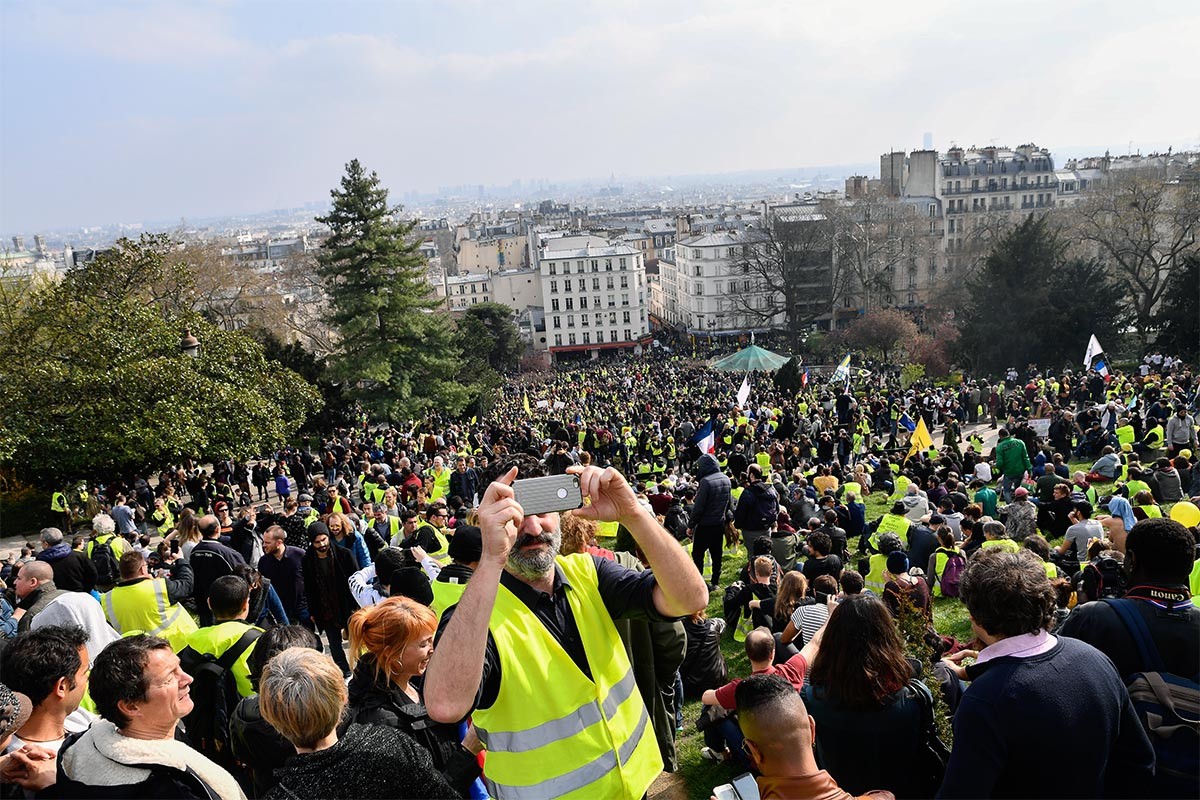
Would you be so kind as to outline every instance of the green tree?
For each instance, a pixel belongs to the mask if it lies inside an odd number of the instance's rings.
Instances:
[[[188,275],[175,258],[176,245],[163,236],[145,236],[137,241],[122,240],[88,264],[70,269],[61,282],[32,290],[19,309],[6,311],[0,322],[0,462],[12,467],[22,479],[47,487],[74,478],[106,478],[114,474],[159,467],[185,456],[246,458],[286,442],[321,401],[297,374],[265,358],[261,346],[244,333],[221,330],[169,299],[188,296]],[[189,358],[180,352],[181,329],[189,327],[202,344],[198,358]]]
[[[487,364],[498,373],[505,373],[517,369],[524,347],[519,330],[513,319],[513,311],[508,307],[499,303],[489,302],[470,306],[457,321],[457,333],[458,345],[463,353],[475,352],[483,357]]]
[[[1164,351],[1181,356],[1193,362],[1200,357],[1200,255],[1194,253],[1182,261],[1181,266],[1172,273],[1167,289],[1162,298],[1162,304],[1158,317],[1160,332],[1155,344]]]
[[[388,194],[374,172],[367,174],[356,158],[348,164],[339,189],[332,190],[331,213],[316,220],[327,225],[331,232],[318,256],[318,269],[326,285],[333,325],[341,339],[330,366],[335,377],[347,383],[350,395],[376,417],[389,420],[418,416],[433,408],[452,414],[461,413],[470,395],[458,379],[461,363],[448,320],[429,291],[418,239],[411,234],[416,222],[401,220],[399,207],[388,207]]]
[[[1030,216],[998,240],[974,278],[968,283],[968,300],[960,319],[960,354],[976,371],[996,373],[1011,365],[1020,366],[1030,363],[1059,367],[1079,361],[1091,333],[1111,341],[1124,323],[1119,287],[1095,261],[1065,258],[1065,242],[1047,216]]]
[[[774,374],[772,381],[774,386],[779,389],[793,394],[802,388],[802,375],[803,369],[797,357],[792,357],[778,370]]]
[[[296,373],[320,393],[322,404],[321,412],[309,416],[301,430],[307,433],[318,434],[353,423],[353,406],[346,396],[343,384],[332,379],[328,367],[327,359],[319,357],[298,341],[284,342],[271,331],[262,327],[256,326],[246,330],[262,347],[266,358]]]

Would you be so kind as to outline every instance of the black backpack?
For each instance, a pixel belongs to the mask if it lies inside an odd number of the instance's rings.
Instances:
[[[260,636],[262,632],[248,625],[246,631],[219,659],[210,654],[199,652],[188,645],[179,654],[181,666],[194,680],[190,690],[195,709],[184,718],[186,733],[193,746],[213,761],[232,771],[238,767],[234,759],[230,742],[229,722],[240,700],[232,667]]]
[[[95,538],[92,543],[92,551],[90,557],[97,572],[96,584],[100,586],[111,586],[117,582],[119,575],[119,565],[111,544],[112,536],[110,535],[102,541]]]

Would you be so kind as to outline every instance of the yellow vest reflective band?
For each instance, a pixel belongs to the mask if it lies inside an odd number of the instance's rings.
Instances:
[[[67,512],[67,503],[64,493],[55,491],[51,496],[50,509],[55,512]]]
[[[984,548],[991,548],[1000,549],[1012,553],[1016,553],[1021,549],[1019,544],[1015,540],[1007,539],[985,540],[980,547]]]
[[[499,587],[489,626],[500,659],[502,679],[496,702],[489,709],[477,709],[473,716],[477,734],[488,750],[485,780],[490,797],[502,800],[518,798],[635,799],[642,797],[663,767],[658,747],[625,650],[599,594],[595,563],[587,553],[557,558],[571,587],[564,591],[576,621],[593,678],[589,682],[530,609],[503,586]]]
[[[907,548],[907,537],[910,521],[902,515],[887,513],[882,518],[876,531],[870,538],[871,546],[878,548],[878,538],[886,533],[894,533],[899,536],[905,548]]]
[[[878,596],[882,596],[885,584],[884,575],[886,571],[886,566],[887,556],[882,554],[875,554],[870,556],[869,561],[869,570],[867,575],[864,579],[865,587],[873,592]]]
[[[466,583],[452,583],[434,579],[431,583],[433,594],[432,608],[439,617],[450,607],[458,603],[466,587]]]
[[[193,631],[187,638],[187,645],[197,652],[208,654],[218,658],[237,642],[250,626],[242,621],[233,620],[222,622]],[[238,692],[241,697],[248,697],[256,694],[250,681],[248,661],[257,642],[252,642],[233,665],[230,671],[234,677]]]
[[[118,633],[127,635],[138,632],[159,636],[170,641],[173,651],[178,652],[186,646],[188,636],[198,628],[188,611],[178,604],[169,604],[166,584],[164,579],[147,579],[125,586],[118,586],[102,595],[106,618]]]

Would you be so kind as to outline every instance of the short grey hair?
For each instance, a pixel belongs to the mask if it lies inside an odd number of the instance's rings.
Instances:
[[[60,544],[64,541],[64,535],[62,531],[55,527],[48,527],[41,530],[40,535],[40,539],[46,546],[54,546]]]
[[[115,533],[116,527],[115,522],[112,517],[104,513],[99,513],[92,518],[92,527],[94,532],[99,535]]]

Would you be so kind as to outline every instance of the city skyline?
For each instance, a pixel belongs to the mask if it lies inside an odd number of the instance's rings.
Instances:
[[[236,3],[5,3],[0,11],[8,36],[0,64],[6,107],[23,121],[0,132],[0,229],[9,234],[84,225],[253,213],[323,201],[352,157],[379,173],[395,201],[442,186],[507,186],[517,180],[568,183],[610,176],[639,179],[872,163],[886,150],[920,148],[925,132],[933,132],[933,146],[1035,143],[1071,155],[1200,147],[1200,109],[1180,95],[1173,79],[1193,73],[1186,48],[1170,45],[1200,36],[1200,10],[1151,1],[1132,19],[1122,4],[1012,2],[973,7],[937,1],[906,7],[865,3],[856,14],[773,3],[640,5],[616,1],[562,6],[531,2],[504,9],[469,1],[434,5]]]

